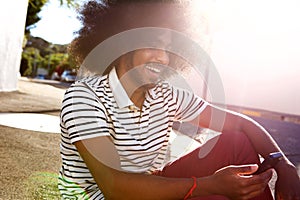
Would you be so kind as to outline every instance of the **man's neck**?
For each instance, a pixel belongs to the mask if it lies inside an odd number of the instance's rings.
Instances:
[[[147,91],[146,92],[145,88],[141,87],[143,88],[139,88],[134,91],[131,95],[132,96],[129,96],[131,100],[134,104],[135,105],[139,108],[142,109],[143,104],[145,99],[145,95]]]

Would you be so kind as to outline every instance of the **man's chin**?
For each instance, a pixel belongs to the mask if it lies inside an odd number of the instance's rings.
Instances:
[[[158,84],[156,83],[149,83],[151,84],[146,84],[142,87],[149,89],[155,88],[154,87]]]

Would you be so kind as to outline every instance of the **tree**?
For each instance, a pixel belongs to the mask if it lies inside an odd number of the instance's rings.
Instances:
[[[28,5],[26,21],[25,28],[25,33],[28,34],[30,33],[30,29],[35,27],[34,25],[41,19],[38,15],[40,11],[41,11],[43,7],[49,0],[29,0]],[[61,5],[67,4],[66,5],[69,7],[78,7],[78,0],[59,0]]]
[[[49,1],[47,0],[29,0],[28,5],[27,11],[27,15],[25,25],[25,33],[28,34],[30,33],[30,29],[34,27],[34,23],[35,24],[41,19],[38,15],[38,14],[41,10],[44,5]]]
[[[20,71],[21,75],[35,77],[38,68],[42,68],[48,71],[48,77],[50,77],[54,71],[58,68],[62,70],[67,69],[71,69],[75,66],[74,62],[67,53],[67,46],[63,45],[53,44],[48,42],[41,38],[33,37],[29,35],[27,43],[23,50]]]
[[[12,91],[17,90],[18,84],[18,75],[19,73],[21,56],[24,33],[26,15],[28,4],[28,0],[18,0],[18,2],[12,1],[4,1],[0,8],[1,17],[0,20],[1,27],[0,48],[0,91]]]
[[[28,76],[30,75],[35,77],[37,69],[43,62],[44,58],[40,56],[40,52],[37,48],[31,47],[24,49],[23,54],[22,52],[21,69],[23,71],[23,75]]]
[[[20,69],[21,56],[22,48],[24,48],[21,43],[26,44],[26,37],[24,41],[24,32],[28,35],[30,34],[30,28],[32,28],[36,22],[38,22],[40,19],[38,15],[42,8],[49,0],[18,0],[17,4],[13,1],[5,1],[5,5],[0,7],[1,13],[3,17],[0,19],[1,23],[1,32],[3,36],[0,39],[0,91],[12,91],[17,90],[18,86],[18,76]],[[59,0],[62,4],[66,4],[69,6],[76,6],[76,0]],[[14,12],[12,18],[12,9]]]
[[[23,50],[20,69],[21,75],[34,77],[36,76],[37,68],[45,68],[48,72],[48,77],[59,67],[63,69],[68,68],[69,70],[74,62],[68,57],[66,45],[62,45],[52,44],[40,38],[30,36],[30,29],[35,27],[35,24],[41,19],[38,15],[42,8],[50,0],[29,0],[25,29],[25,33]],[[74,0],[59,0],[61,5],[65,4],[69,7],[77,7],[78,3]]]

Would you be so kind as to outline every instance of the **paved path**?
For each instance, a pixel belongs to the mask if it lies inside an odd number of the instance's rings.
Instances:
[[[60,128],[59,123],[60,121],[58,116],[51,115],[47,114],[33,113],[0,113],[0,125],[22,129],[34,131],[53,133],[60,133]]]
[[[298,173],[300,176],[300,124],[299,124],[288,122],[273,120],[261,118],[254,118],[263,125],[270,133],[290,160],[298,167]]]

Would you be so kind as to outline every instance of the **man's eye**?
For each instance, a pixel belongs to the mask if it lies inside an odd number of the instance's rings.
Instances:
[[[153,45],[151,45],[150,48],[162,50],[170,50],[171,49],[169,45],[157,44]]]
[[[157,43],[150,43],[147,45],[151,48],[161,48],[161,45]]]
[[[171,44],[167,43],[169,44],[167,44],[162,41],[152,41],[154,42],[150,42],[146,43],[146,47],[156,49],[166,50],[170,50],[171,48]]]

